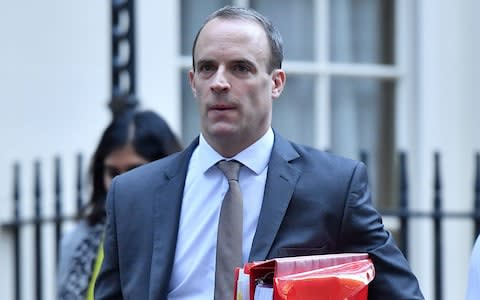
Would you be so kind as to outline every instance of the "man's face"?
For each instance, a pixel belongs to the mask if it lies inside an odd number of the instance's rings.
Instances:
[[[271,124],[272,100],[280,95],[285,81],[285,73],[278,69],[268,73],[267,66],[271,55],[268,41],[262,26],[252,21],[233,19],[222,19],[218,18],[212,20],[205,25],[198,38],[194,53],[195,63],[195,71],[191,70],[189,76],[192,89],[199,106],[202,133],[210,144],[214,147],[229,148],[224,154],[234,155],[259,139],[267,130]],[[215,150],[222,152],[219,148]]]

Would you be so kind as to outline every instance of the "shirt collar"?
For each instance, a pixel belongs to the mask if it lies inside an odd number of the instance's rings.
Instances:
[[[274,141],[274,136],[273,131],[270,127],[265,134],[257,141],[230,159],[236,160],[240,162],[258,175],[267,167]],[[197,150],[198,154],[200,171],[203,173],[205,172],[219,161],[226,159],[213,149],[204,138],[202,134],[200,134],[199,142]]]

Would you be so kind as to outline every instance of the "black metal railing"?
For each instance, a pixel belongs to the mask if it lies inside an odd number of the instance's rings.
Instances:
[[[42,222],[40,221],[42,214],[42,197],[41,170],[41,166],[40,161],[36,161],[34,168],[34,208],[35,218],[34,227],[35,261],[35,290],[37,295],[36,299],[40,300],[44,298],[42,296],[43,294],[42,289],[43,285],[42,278],[42,242],[43,238],[42,233]]]
[[[440,153],[434,153],[433,202],[433,210],[429,212],[412,210],[409,205],[408,194],[409,191],[407,169],[407,157],[405,153],[400,153],[399,158],[399,176],[400,180],[399,185],[399,207],[394,210],[379,210],[382,216],[394,217],[398,219],[400,223],[398,244],[400,249],[408,259],[409,255],[408,251],[409,247],[409,224],[412,219],[428,219],[433,221],[433,239],[434,243],[433,247],[434,271],[434,299],[439,300],[443,300],[443,278],[442,274],[443,266],[443,243],[442,224],[448,219],[461,219],[472,220],[475,226],[472,241],[480,234],[480,153],[475,154],[475,168],[472,210],[463,212],[450,212],[443,209],[441,166]]]
[[[1,225],[2,229],[11,235],[13,247],[13,263],[14,294],[16,300],[22,299],[22,293],[25,289],[22,279],[22,259],[21,255],[24,251],[21,238],[25,228],[32,225],[34,229],[34,289],[37,299],[43,299],[43,286],[42,275],[45,271],[43,266],[44,256],[50,254],[41,252],[46,240],[42,233],[42,228],[47,225],[54,225],[54,235],[55,259],[57,263],[60,238],[62,233],[62,226],[68,221],[72,221],[83,206],[84,180],[83,156],[79,154],[76,158],[75,177],[75,196],[73,200],[76,212],[66,216],[63,208],[67,200],[64,198],[62,162],[59,157],[54,159],[54,171],[53,192],[54,202],[53,216],[46,216],[44,212],[46,203],[43,191],[48,189],[42,185],[42,165],[39,160],[34,163],[34,183],[32,197],[34,209],[33,217],[22,216],[20,206],[26,192],[22,189],[21,176],[21,164],[17,162],[13,167],[13,210],[12,219]],[[409,230],[410,222],[415,219],[425,219],[433,221],[433,230],[434,290],[435,300],[443,300],[443,279],[442,275],[443,265],[443,243],[442,224],[449,219],[459,219],[472,221],[475,227],[473,239],[479,234],[480,214],[480,153],[476,154],[474,161],[475,169],[473,188],[473,203],[471,211],[459,212],[448,212],[443,209],[443,189],[440,154],[434,153],[433,200],[433,211],[416,211],[411,209],[408,197],[409,193],[409,180],[406,153],[399,153],[399,186],[398,205],[397,209],[379,210],[383,217],[395,217],[399,221],[398,238],[398,245],[408,260],[409,254]],[[368,156],[364,153],[360,156],[366,162]]]
[[[43,194],[44,188],[42,181],[42,163],[38,160],[34,162],[33,195],[33,216],[31,217],[21,215],[22,200],[24,193],[22,188],[21,173],[21,164],[17,161],[13,166],[13,213],[11,221],[1,224],[1,229],[11,234],[13,245],[12,253],[13,261],[14,298],[17,300],[23,299],[22,291],[26,290],[24,285],[22,287],[23,279],[22,253],[24,253],[24,246],[22,243],[22,236],[25,229],[33,226],[34,231],[33,238],[33,245],[34,267],[33,276],[35,299],[42,300],[44,295],[43,287],[44,267],[43,263],[46,254],[42,251],[45,241],[43,230],[46,226],[53,224],[55,229],[54,245],[55,251],[53,254],[55,258],[54,262],[58,262],[59,254],[60,241],[62,233],[62,226],[65,222],[74,220],[79,212],[83,205],[83,193],[84,189],[83,170],[83,159],[81,154],[78,154],[76,161],[76,212],[69,215],[64,214],[62,207],[65,202],[63,198],[63,188],[61,166],[61,161],[59,157],[55,158],[54,163],[54,184],[53,188],[54,206],[54,216],[46,216],[44,213],[45,203]]]
[[[20,200],[21,196],[20,177],[21,175],[19,162],[14,164],[13,178],[14,182],[13,189],[13,203],[14,207],[13,218],[13,223],[4,225],[6,228],[11,230],[13,239],[14,247],[14,271],[13,269],[14,277],[14,281],[15,299],[22,299],[21,288],[20,284],[21,282],[21,266],[22,268],[19,252],[22,246],[20,238],[20,228],[19,224],[20,216]]]

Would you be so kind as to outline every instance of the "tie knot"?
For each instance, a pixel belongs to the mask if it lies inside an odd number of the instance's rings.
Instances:
[[[218,168],[222,171],[229,181],[232,180],[238,181],[240,167],[241,163],[235,160],[228,160],[230,161],[224,160],[222,160],[217,163]]]

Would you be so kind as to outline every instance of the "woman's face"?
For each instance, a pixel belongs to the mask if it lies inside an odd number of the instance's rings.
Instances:
[[[105,189],[108,190],[110,185],[113,178],[114,177],[127,171],[144,164],[149,161],[141,156],[136,152],[131,144],[125,146],[114,151],[107,156],[104,161],[104,181]]]

